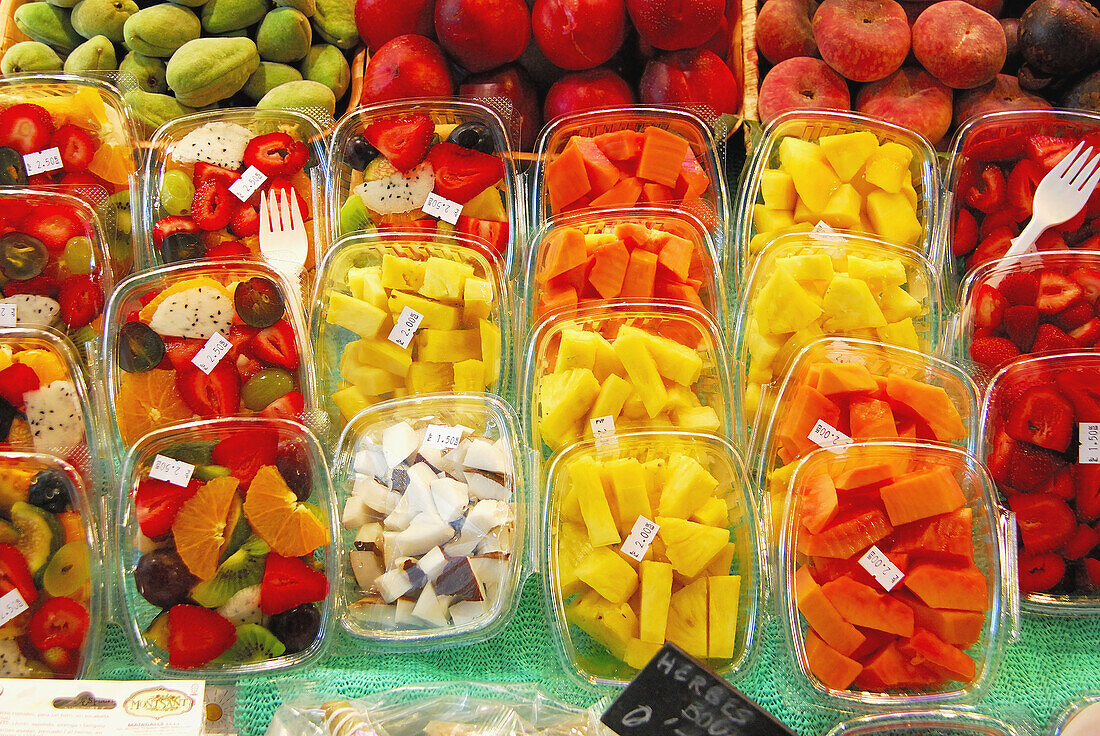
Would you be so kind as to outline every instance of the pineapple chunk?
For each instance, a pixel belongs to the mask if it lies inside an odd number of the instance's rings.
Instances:
[[[672,414],[682,411],[700,406],[700,402],[698,397],[692,390],[680,385],[673,385],[668,388],[669,401],[665,410]]]
[[[907,281],[907,276],[904,264],[898,258],[892,258],[880,260],[874,259],[868,259],[853,255],[849,255],[847,259],[847,272],[849,276],[867,282],[869,288],[874,292],[881,292],[891,287],[904,285]]]
[[[643,469],[647,493],[651,509],[656,509],[659,505],[660,496],[668,478],[668,462],[661,458],[655,458],[643,462]]]
[[[908,318],[876,329],[877,334],[880,339],[885,342],[914,350],[921,350],[921,341],[917,333],[912,318]]]
[[[501,347],[501,335],[498,326],[482,318],[477,325],[480,332],[480,343],[481,357],[485,367],[485,385],[494,386],[498,381],[500,377]]]
[[[633,388],[628,381],[612,373],[603,383],[589,415],[589,420],[610,416],[614,418],[619,416],[627,399],[633,392]],[[586,436],[592,432],[590,422],[585,428]]]
[[[716,659],[730,659],[734,655],[737,631],[739,600],[741,577],[732,575],[706,577],[709,595],[708,618],[708,657]]]
[[[725,501],[715,496],[711,496],[690,516],[690,520],[707,526],[727,528],[729,524],[728,511]]]
[[[818,145],[792,137],[784,137],[779,144],[779,157],[783,170],[790,174],[799,197],[810,210],[821,212],[832,193],[840,183]]]
[[[907,245],[914,245],[920,237],[923,229],[909,200],[904,193],[871,192],[866,198],[867,213],[876,233],[886,239]]]
[[[666,633],[667,640],[678,646],[689,654],[699,658],[707,658],[708,644],[708,586],[706,578],[701,578],[671,594]]]
[[[696,351],[672,339],[640,330],[625,325],[620,329],[619,336],[634,333],[644,340],[661,376],[683,386],[690,386],[698,380],[701,373],[703,361],[701,355]]]
[[[418,295],[397,291],[392,291],[388,299],[388,307],[391,314],[399,315],[406,306],[424,317],[419,328],[427,328],[451,330],[459,328],[461,312],[460,308],[439,302],[426,299]]]
[[[728,529],[711,527],[677,518],[657,516],[656,522],[660,527],[657,535],[666,544],[665,553],[675,572],[687,578],[694,578],[718,555],[729,541]]]
[[[406,386],[411,394],[442,392],[451,390],[454,382],[454,377],[452,364],[439,362],[418,362],[411,363],[407,378]]]
[[[575,368],[593,369],[599,342],[602,338],[597,333],[570,328],[566,328],[561,331],[558,350],[553,370],[558,373]]]
[[[380,368],[350,363],[345,366],[346,370],[341,372],[341,376],[360,390],[365,396],[374,397],[389,393],[404,384],[400,377]]]
[[[708,575],[716,575],[720,576],[729,574],[732,566],[732,563],[736,553],[736,544],[729,541],[707,566],[704,571]]]
[[[785,210],[789,211],[794,208],[797,195],[792,178],[787,172],[779,170],[766,170],[761,173],[760,184],[761,195],[766,207],[773,210]]]
[[[423,284],[426,266],[425,262],[385,253],[382,260],[381,275],[382,286],[387,289],[397,290],[418,291]]]
[[[411,351],[407,350],[384,338],[366,338],[347,344],[345,351],[355,349],[360,364],[377,367],[399,376],[407,376],[412,362]]]
[[[867,182],[889,193],[900,193],[904,179],[912,179],[909,168],[912,157],[912,150],[906,146],[887,140],[868,159],[865,166],[865,178]]]
[[[593,548],[614,544],[618,544],[621,540],[609,502],[602,483],[600,464],[589,457],[579,457],[570,464],[569,471],[580,506],[581,513]]]
[[[759,330],[756,318],[752,316],[749,320],[745,338],[751,363],[752,369],[765,369],[771,366],[778,352],[785,342],[783,338],[762,335]]]
[[[775,262],[776,268],[786,270],[796,281],[829,281],[834,275],[833,260],[828,253],[810,253],[806,254],[777,258]]]
[[[463,361],[454,364],[454,391],[480,392],[485,389],[486,367],[481,360],[472,359]]]
[[[463,292],[464,318],[468,323],[479,319],[488,318],[492,311],[493,295],[492,283],[484,279],[471,277],[465,280]]]
[[[753,207],[753,226],[758,233],[769,233],[781,230],[794,225],[795,220],[791,209],[774,209],[756,203]]]
[[[577,566],[588,554],[592,549],[584,524],[564,521],[559,525],[557,551],[559,587],[563,598],[567,598],[584,590],[586,585],[577,577],[575,570]]]
[[[869,131],[859,131],[851,133],[822,136],[818,142],[826,159],[841,181],[848,183],[864,165],[868,158],[878,147],[877,137]]]
[[[878,306],[866,282],[862,280],[838,274],[831,282],[823,300],[822,309],[827,318],[824,325],[825,329],[831,332],[840,332],[864,328],[872,328],[885,326],[886,320]]]
[[[468,217],[495,222],[507,222],[507,215],[504,208],[501,191],[495,183],[468,201],[463,207],[461,214]],[[446,135],[441,135],[442,140],[446,140]]]
[[[605,600],[593,590],[582,594],[566,607],[566,618],[568,622],[578,627],[596,641],[604,646],[615,656],[621,660],[624,656],[629,640],[636,637],[638,624],[637,617],[629,605],[612,603]]]
[[[647,493],[645,474],[642,464],[635,458],[620,458],[604,463],[605,477],[609,480],[615,504],[618,530],[624,539],[628,535],[639,517],[653,519],[653,513]]]
[[[844,229],[858,229],[860,222],[860,214],[862,206],[862,196],[849,184],[845,183],[840,185],[833,193],[821,214],[822,220],[832,227]]]
[[[612,374],[625,378],[627,374],[611,343],[599,333],[592,333],[597,338],[594,342],[596,347],[593,371],[598,380],[603,381]]]
[[[686,519],[700,507],[717,490],[718,482],[696,459],[678,453],[670,459],[668,473],[669,477],[660,497],[658,515],[666,517],[676,517],[680,519]]]
[[[659,644],[664,644],[673,582],[673,571],[670,563],[645,560],[641,562],[641,587],[639,611],[639,636],[643,641]]]
[[[664,642],[656,643],[645,641],[639,638],[632,638],[628,643],[624,651],[623,662],[630,667],[640,670],[644,668],[660,649]]]
[[[417,345],[417,360],[441,363],[453,363],[482,358],[481,334],[479,329],[459,330],[440,330],[428,328],[419,330],[415,338]]]
[[[423,282],[417,290],[420,294],[430,299],[458,301],[463,299],[466,280],[474,275],[474,268],[468,264],[431,255],[426,261],[423,273]]]
[[[325,321],[352,331],[362,337],[369,338],[375,337],[388,316],[387,312],[367,302],[340,292],[331,292],[328,307],[325,313]]]
[[[713,407],[707,406],[700,406],[684,409],[676,412],[673,417],[675,425],[679,428],[702,432],[715,433],[721,429],[721,420]]]
[[[633,420],[642,420],[648,416],[645,406],[639,393],[633,390],[625,402],[620,415],[626,419]]]
[[[667,392],[656,363],[648,348],[647,341],[641,331],[627,329],[625,325],[616,337],[612,345],[616,354],[622,363],[632,384],[640,395],[648,415],[652,419],[662,412],[668,400]]]
[[[348,421],[360,411],[368,407],[371,403],[368,397],[363,394],[355,385],[336,390],[331,396],[332,401],[336,406],[344,420]]]
[[[904,319],[919,316],[923,311],[921,303],[911,297],[909,293],[897,286],[892,286],[885,290],[878,299],[878,303],[886,320],[890,322],[897,322]]]
[[[615,603],[624,603],[632,596],[638,586],[638,575],[628,562],[616,552],[607,547],[595,546],[576,567],[574,571],[577,578],[589,586],[605,599]]]
[[[346,275],[345,281],[348,288],[354,298],[359,299],[364,299],[364,280],[369,268],[350,267]]]
[[[755,298],[754,316],[761,334],[767,335],[791,333],[816,321],[822,315],[822,310],[800,284],[786,270],[778,269],[770,277]]]
[[[381,279],[381,266],[371,266],[361,268],[355,267],[349,268],[346,278],[347,285],[353,296],[382,309],[386,307],[386,294]]]
[[[544,441],[552,448],[559,448],[580,434],[579,424],[588,413],[598,395],[600,388],[599,383],[590,369],[573,369],[562,373],[554,373],[543,377],[540,381],[539,395],[542,417],[539,423],[540,432]]]

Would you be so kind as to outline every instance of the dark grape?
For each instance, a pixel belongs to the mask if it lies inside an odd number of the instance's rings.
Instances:
[[[49,261],[49,254],[45,246],[40,240],[22,233],[12,232],[0,238],[0,270],[8,279],[20,281],[28,280],[42,273]]]
[[[361,135],[355,135],[346,142],[344,149],[344,157],[349,166],[356,170],[364,170],[379,155],[379,151],[372,145]]]
[[[279,290],[273,281],[264,277],[253,277],[242,283],[234,290],[234,306],[237,314],[246,325],[262,329],[272,326],[282,318],[285,312],[285,305]]]
[[[294,441],[285,441],[278,445],[276,457],[276,467],[288,486],[295,494],[299,501],[306,501],[312,493],[312,480],[310,463],[304,447]]]
[[[321,614],[317,606],[311,603],[305,603],[278,614],[272,616],[269,623],[269,630],[286,646],[286,653],[290,654],[302,651],[312,645],[317,638],[321,624]]]
[[[0,441],[6,441],[10,433],[11,427],[15,418],[21,414],[9,401],[0,396]]]
[[[206,252],[205,244],[200,235],[189,232],[176,232],[166,236],[162,242],[161,249],[163,260],[168,263],[202,258]]]
[[[161,608],[169,608],[174,605],[188,601],[192,587],[198,582],[196,577],[190,572],[176,551],[171,549],[158,549],[141,556],[133,575],[138,592],[150,603]]]
[[[496,150],[492,135],[487,126],[478,122],[467,122],[456,127],[450,134],[447,140],[462,147],[479,151],[483,153],[492,154]]]
[[[29,487],[28,501],[33,505],[53,513],[59,513],[64,511],[68,508],[72,495],[75,491],[71,481],[67,475],[58,470],[50,469],[38,472],[34,477]]]
[[[25,185],[28,179],[22,155],[12,147],[0,147],[0,185]]]
[[[160,364],[165,354],[165,346],[161,337],[147,325],[139,321],[131,321],[122,325],[119,331],[118,340],[118,362],[123,371],[133,373],[151,371]]]

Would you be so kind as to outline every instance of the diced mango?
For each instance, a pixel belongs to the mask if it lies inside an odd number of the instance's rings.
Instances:
[[[914,245],[920,237],[923,229],[917,218],[915,210],[903,193],[872,192],[867,196],[866,203],[867,213],[876,233],[886,239],[906,245]]]
[[[844,182],[849,182],[864,165],[873,152],[878,148],[878,141],[876,136],[869,131],[859,131],[851,133],[823,136],[818,139],[818,143],[825,157],[836,174]]]
[[[774,209],[758,204],[753,206],[753,226],[758,233],[768,233],[778,231],[792,226],[796,223],[791,209]]]
[[[761,173],[760,182],[760,191],[766,207],[772,210],[793,210],[797,196],[792,177],[787,172],[779,170],[766,170]]]
[[[911,176],[909,168],[912,157],[912,150],[908,147],[891,141],[887,141],[871,154],[864,167],[866,181],[889,193],[900,193],[903,181],[907,178],[911,181]]]
[[[858,192],[849,184],[845,183],[840,185],[833,193],[821,213],[821,219],[831,227],[843,229],[858,229],[860,222],[860,214],[863,202]]]
[[[799,197],[811,211],[821,211],[840,182],[825,158],[819,146],[814,143],[801,140],[794,137],[786,137],[781,140],[779,147],[779,157],[783,170],[790,174]]]

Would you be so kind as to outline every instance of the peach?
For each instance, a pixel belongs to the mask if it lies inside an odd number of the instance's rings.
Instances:
[[[990,82],[1003,67],[1007,53],[1007,43],[1003,28],[995,17],[963,0],[943,0],[930,6],[919,17],[912,28],[912,46],[915,57],[931,74],[949,87],[961,89],[970,89]]]
[[[357,0],[354,7],[354,17],[359,34],[370,49],[377,50],[386,42],[400,35],[413,34],[431,37],[433,29],[434,0]]]
[[[925,137],[934,145],[940,141],[949,129],[952,118],[952,90],[924,70],[914,66],[904,66],[886,78],[864,85],[857,94],[855,109],[859,112],[878,117],[919,133]]]
[[[824,0],[815,13],[812,24],[813,32],[821,57],[830,67],[849,80],[864,82],[882,79],[900,67],[910,50],[910,28],[904,9],[896,0]]]
[[[959,127],[970,118],[982,114],[1007,110],[1050,109],[1052,105],[1042,98],[1022,90],[1016,77],[1011,75],[997,74],[993,80],[984,85],[965,91],[956,98],[954,125]]]
[[[596,109],[628,106],[635,103],[632,90],[623,79],[613,72],[605,68],[598,68],[566,75],[551,86],[547,93],[544,103],[544,121],[548,123],[555,118],[574,113]]]
[[[434,17],[440,45],[466,69],[471,72],[483,72],[515,60],[522,54],[530,39],[530,15],[524,0],[437,0]]]
[[[416,97],[450,97],[453,87],[447,63],[438,46],[426,37],[412,34],[407,34],[392,39],[377,49],[365,69],[360,104],[364,105],[391,100]]]
[[[541,124],[541,108],[536,87],[530,77],[522,67],[513,64],[505,66],[488,73],[470,76],[460,85],[458,93],[460,97],[477,98],[505,98],[512,104],[513,123],[518,129],[519,143],[521,150],[531,151]]]
[[[833,109],[850,110],[850,98],[847,82],[822,60],[809,57],[796,57],[779,63],[768,72],[760,87],[758,109],[763,123],[769,123],[779,115],[790,110],[809,109]]]
[[[757,15],[756,28],[756,42],[758,50],[773,65],[789,58],[804,56],[819,56],[818,48],[813,35],[812,20],[818,6],[816,0],[767,0]]]
[[[642,39],[651,46],[664,50],[674,50],[690,48],[702,45],[714,34],[725,12],[726,0],[626,0],[627,9],[634,25]]]
[[[576,70],[592,68],[609,60],[621,46],[625,35],[626,15],[624,0],[535,0],[532,12],[532,32],[539,46],[550,61],[563,69]]]
[[[647,63],[640,81],[640,100],[646,104],[681,106],[705,106],[716,114],[736,114],[741,102],[740,85],[728,66],[715,54],[705,49],[694,49],[663,54]]]

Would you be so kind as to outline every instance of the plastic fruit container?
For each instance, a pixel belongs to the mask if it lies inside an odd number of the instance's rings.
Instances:
[[[334,466],[343,532],[338,591],[341,623],[348,632],[384,648],[422,649],[473,643],[493,636],[512,618],[527,565],[527,526],[530,515],[525,460],[516,412],[499,398],[485,394],[457,393],[419,396],[380,403],[358,414],[343,431]]]
[[[767,491],[760,505],[770,502],[771,520],[764,528],[775,533],[771,540],[776,541],[782,523],[786,493],[799,459],[819,447],[831,447],[854,440],[902,439],[951,443],[974,453],[977,449],[981,408],[977,387],[965,371],[951,364],[914,351],[865,340],[826,338],[812,342],[795,358],[782,383],[763,399],[765,406],[753,447],[753,470],[756,487]]]
[[[881,120],[847,112],[817,111],[793,111],[780,116],[769,125],[749,165],[748,175],[737,206],[740,226],[737,238],[741,268],[747,270],[768,241],[789,230],[810,230],[821,221],[833,229],[861,233],[893,242],[919,253],[938,266],[940,259],[932,232],[940,205],[940,185],[936,155],[925,137]]]
[[[758,256],[748,280],[735,327],[735,353],[739,359],[741,392],[735,398],[740,409],[734,414],[749,424],[755,417],[763,388],[784,376],[791,359],[810,341],[825,336],[848,337],[875,340],[931,354],[938,348],[941,308],[939,282],[931,263],[912,250],[866,236],[836,233],[822,236],[805,233],[790,233],[777,238]]]
[[[526,279],[527,325],[534,325],[553,311],[562,311],[615,299],[672,301],[691,304],[703,310],[721,325],[726,323],[725,287],[720,261],[706,228],[695,216],[676,210],[651,206],[584,211],[552,218],[534,235],[527,254]]]
[[[994,677],[1007,642],[1018,622],[1011,516],[996,504],[992,480],[973,455],[952,446],[895,440],[857,443],[814,451],[799,463],[790,482],[778,562],[783,628],[802,675],[799,683],[816,698],[851,707],[905,707],[977,697]]]
[[[866,715],[842,722],[828,732],[827,736],[1022,736],[1021,731],[1001,719],[973,711],[942,708],[926,710],[911,710],[903,712]]]
[[[283,192],[282,197],[295,196],[310,245],[305,258],[306,292],[312,284],[312,275],[327,238],[324,203],[327,153],[323,134],[314,119],[297,111],[283,110],[233,109],[200,113],[179,118],[158,129],[152,139],[144,173],[143,207],[145,227],[150,229],[143,234],[142,266],[151,267],[182,261],[262,257],[259,242],[259,213],[261,193]]]
[[[959,128],[953,140],[944,188],[945,194],[937,235],[944,248],[949,283],[954,288],[972,271],[985,262],[1004,256],[1010,245],[1009,240],[1019,234],[1030,217],[1035,189],[1042,177],[1083,139],[1096,151],[1100,143],[1100,115],[1060,110],[1000,111],[976,117]],[[1095,249],[1100,241],[1096,237],[1100,232],[1100,196],[1093,196],[1081,214],[1044,232],[1036,243],[1037,250]]]
[[[1007,504],[1016,514],[1019,529],[1020,587],[1027,608],[1041,612],[1074,614],[1100,611],[1100,543],[1095,526],[1100,516],[1100,464],[1093,447],[1098,443],[1095,423],[1100,422],[1100,355],[1091,351],[1025,358],[1011,364],[994,375],[986,391],[982,417],[983,459]]]
[[[706,226],[720,250],[727,241],[729,229],[729,206],[715,139],[703,120],[688,111],[646,107],[630,107],[584,112],[560,118],[545,126],[536,145],[537,158],[532,175],[532,229],[537,228],[553,216],[591,208],[628,207],[651,205],[680,209],[695,215]]]
[[[572,445],[554,458],[546,485],[544,590],[564,668],[579,679],[602,685],[624,685],[669,640],[727,678],[742,673],[752,658],[762,597],[762,559],[758,542],[756,509],[738,454],[728,441],[711,435],[666,431],[625,433],[610,439],[591,439]],[[658,530],[634,534],[647,521],[657,524]],[[630,540],[648,535],[651,544],[636,546]]]
[[[264,263],[228,261],[221,263],[185,263],[166,266],[129,277],[116,288],[106,309],[108,327],[103,352],[105,368],[105,397],[115,446],[120,456],[146,432],[192,419],[259,414],[265,416],[313,420],[314,399],[313,359],[300,310],[282,277]]]
[[[1100,694],[1093,693],[1074,700],[1068,704],[1052,718],[1050,725],[1046,733],[1050,736],[1089,736],[1095,732],[1100,724]]]
[[[322,447],[314,435],[301,424],[281,419],[239,418],[192,422],[150,433],[129,451],[122,475],[116,542],[120,603],[125,613],[125,626],[135,658],[152,673],[217,679],[291,668],[318,657],[333,617],[332,581],[336,580],[338,559],[332,544],[335,528],[331,482]]]
[[[453,233],[397,230],[350,235],[337,241],[325,256],[318,278],[311,316],[312,342],[319,346],[316,370],[332,426],[341,427],[363,408],[385,399],[443,391],[504,392],[511,370],[509,319],[510,297],[502,279],[500,260],[477,240]],[[395,329],[416,314],[422,318],[412,329]]]
[[[328,148],[331,173],[328,183],[327,200],[332,239],[364,231],[412,228],[429,232],[456,232],[473,238],[500,256],[510,274],[522,222],[518,209],[518,186],[511,156],[511,144],[499,115],[480,103],[461,101],[406,101],[359,108],[344,116],[334,132]],[[436,215],[423,210],[430,193],[449,202],[441,208],[426,206]]]

